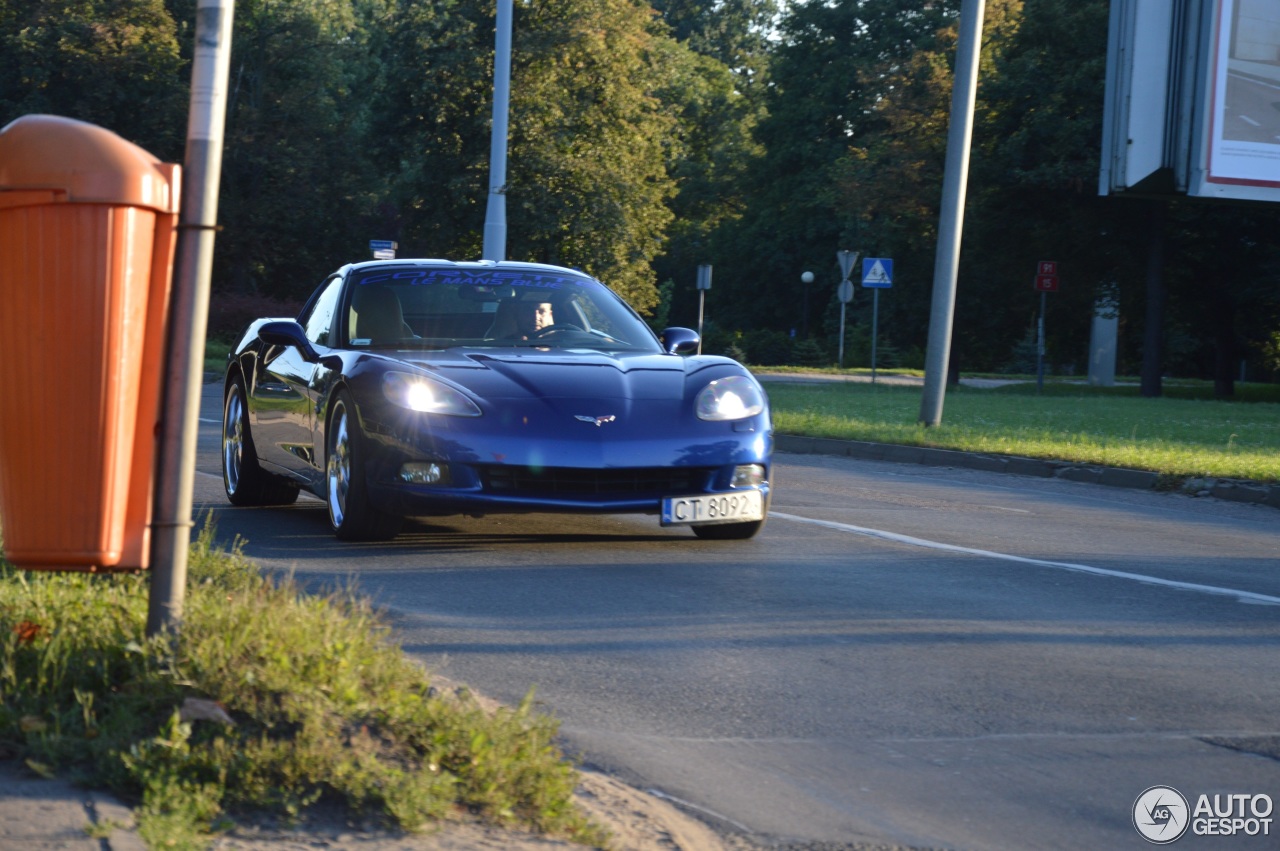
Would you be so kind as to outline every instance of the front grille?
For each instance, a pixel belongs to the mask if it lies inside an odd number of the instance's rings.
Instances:
[[[587,495],[652,496],[656,497],[701,492],[706,490],[714,470],[710,468],[633,468],[611,469],[547,468],[521,466],[496,465],[482,468],[480,472],[485,491],[500,494],[534,494],[576,496]]]

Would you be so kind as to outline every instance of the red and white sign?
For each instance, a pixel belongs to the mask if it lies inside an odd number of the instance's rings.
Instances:
[[[1057,292],[1059,288],[1059,280],[1056,261],[1039,261],[1037,265],[1037,273],[1035,277],[1035,290],[1042,292]]]

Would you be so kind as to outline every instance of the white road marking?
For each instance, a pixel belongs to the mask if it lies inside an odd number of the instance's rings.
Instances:
[[[1228,76],[1262,87],[1280,90],[1280,84],[1272,83],[1264,81],[1255,77],[1248,76],[1232,72],[1228,72]]]
[[[1140,574],[1112,570],[1079,564],[1038,559],[948,544],[885,531],[771,511],[769,517],[815,525],[831,529],[913,546],[1083,573],[1096,576],[1133,581],[1145,584],[1218,596],[1234,597],[1238,602],[1280,606],[1280,597],[1235,589],[1184,582]]]
[[[752,833],[750,828],[728,817],[709,809],[697,805],[672,795],[667,794],[655,788],[648,788],[647,792],[655,797],[671,802],[684,807],[699,811],[734,826],[742,832],[748,834]]]
[[[1023,509],[1019,509],[993,505],[987,505],[983,504],[976,507],[1013,513],[1030,514],[1031,511]]]

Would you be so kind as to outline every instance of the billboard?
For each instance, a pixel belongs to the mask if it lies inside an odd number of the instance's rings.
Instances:
[[[1274,105],[1280,101],[1280,4],[1270,0],[1216,0],[1210,40],[1205,123],[1206,135],[1200,169],[1192,186],[1193,195],[1266,200],[1280,199],[1280,111]]]
[[[1169,191],[1171,157],[1166,138],[1170,106],[1168,98],[1173,20],[1172,5],[1166,0],[1113,0],[1110,11],[1106,97],[1103,128],[1104,146],[1101,168],[1100,194],[1133,190],[1142,191]]]
[[[1112,0],[1099,193],[1151,197],[1189,197],[1280,202],[1280,93],[1280,4],[1274,0]]]

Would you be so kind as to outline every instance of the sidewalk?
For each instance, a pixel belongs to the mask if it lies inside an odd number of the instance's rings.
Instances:
[[[414,835],[347,822],[350,814],[322,810],[307,813],[300,825],[283,825],[271,819],[238,821],[230,832],[210,838],[208,851],[475,851],[583,851],[585,846],[520,830],[499,827],[464,817],[442,821],[436,830]],[[0,851],[147,851],[128,808],[109,794],[78,789],[66,781],[39,779],[19,763],[0,761]],[[587,815],[610,830],[619,849],[637,851],[764,851],[750,842],[726,842],[707,825],[660,796],[635,789],[606,774],[581,770],[577,800]]]
[[[772,372],[765,368],[751,370],[753,374],[761,380],[785,383],[849,383],[868,384],[875,383],[890,386],[924,386],[924,377],[897,373],[891,370],[879,370],[874,381],[870,373],[806,373]],[[989,388],[1022,383],[1029,383],[1024,379],[1000,379],[961,377],[960,383],[965,386]]]
[[[130,809],[108,794],[76,788],[66,780],[38,778],[21,763],[0,762],[0,851],[146,851],[144,843],[136,832]],[[89,830],[99,828],[108,838],[104,839],[91,836]]]

